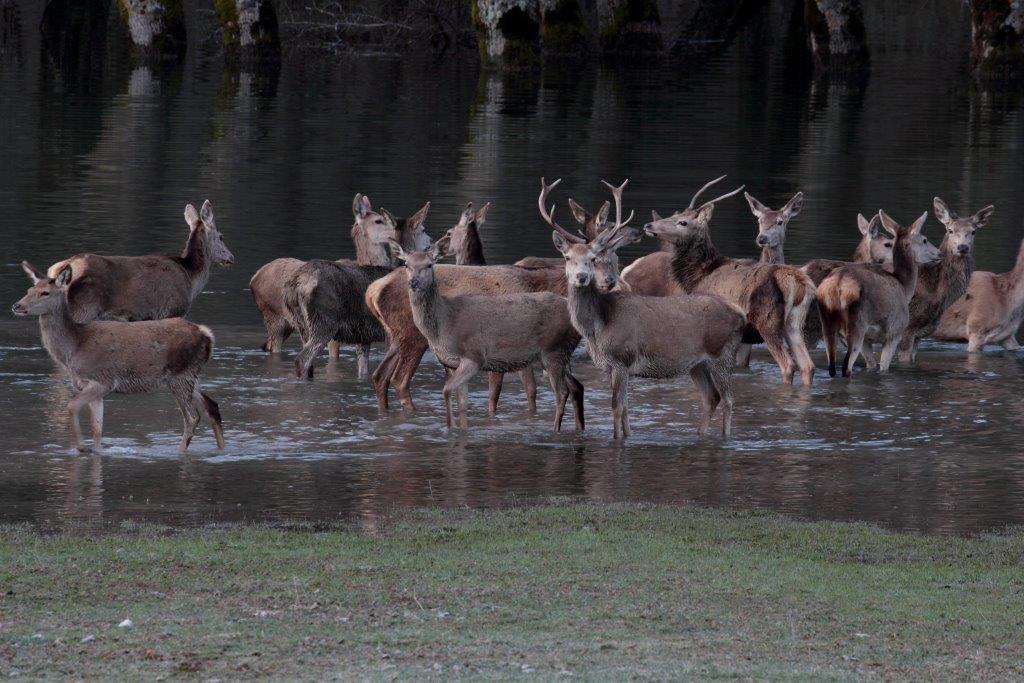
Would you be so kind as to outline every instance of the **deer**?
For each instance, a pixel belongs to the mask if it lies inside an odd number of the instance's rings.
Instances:
[[[920,233],[927,216],[927,211],[908,227],[903,227],[881,210],[878,215],[883,225],[896,236],[893,252],[893,269],[891,273],[874,264],[851,264],[836,268],[822,282],[818,288],[818,302],[828,361],[830,377],[836,376],[836,334],[841,331],[847,342],[847,354],[842,366],[842,375],[850,378],[856,360],[867,338],[878,339],[882,344],[878,365],[879,372],[886,374],[910,320],[910,303],[917,287],[919,267],[913,251],[912,238]]]
[[[369,246],[361,258],[372,262],[364,264],[341,261],[312,260],[302,265],[284,282],[283,293],[286,310],[299,332],[302,346],[294,361],[296,377],[313,379],[315,359],[329,342],[354,343],[360,348],[357,354],[357,376],[361,379],[369,376],[368,355],[370,344],[387,340],[384,329],[368,308],[365,299],[366,290],[372,282],[392,272],[397,265],[387,245],[397,237],[395,220],[388,214],[376,214],[366,222],[358,220],[352,231],[358,235],[357,242]],[[425,219],[429,204],[421,210],[419,222]],[[370,204],[366,201],[358,207],[364,211]]]
[[[147,321],[106,321],[76,322],[68,295],[75,282],[73,265],[67,263],[51,278],[24,260],[21,265],[32,284],[25,296],[12,306],[15,316],[38,316],[43,344],[51,358],[67,371],[76,393],[68,405],[72,439],[77,450],[83,453],[101,449],[104,417],[104,398],[111,393],[146,393],[162,382],[168,387],[182,414],[184,427],[179,449],[183,453],[188,449],[202,415],[211,423],[218,448],[225,447],[219,405],[198,387],[198,376],[212,356],[214,337],[209,328],[189,322],[179,317]],[[90,449],[83,439],[78,416],[85,405],[90,409],[93,445]]]
[[[689,373],[701,395],[703,408],[698,430],[701,437],[708,432],[717,405],[723,405],[722,436],[731,436],[733,404],[730,376],[746,324],[746,316],[740,308],[715,295],[699,294],[665,297],[644,296],[631,292],[605,291],[596,286],[596,261],[602,252],[613,251],[640,238],[640,231],[627,226],[633,215],[622,221],[622,194],[628,179],[617,187],[602,181],[612,193],[615,205],[615,224],[592,240],[582,240],[562,228],[553,218],[553,208],[545,211],[545,199],[551,187],[541,179],[541,216],[552,230],[553,243],[565,260],[568,307],[572,324],[584,340],[594,364],[609,375],[612,398],[613,436],[616,440],[630,436],[628,412],[628,385],[631,377],[670,378]]]
[[[808,311],[815,298],[815,286],[809,277],[796,267],[778,264],[765,264],[721,256],[711,240],[709,224],[716,203],[742,191],[742,187],[695,207],[696,200],[704,191],[726,177],[722,176],[708,183],[693,196],[687,209],[646,224],[643,231],[648,235],[673,242],[671,265],[673,275],[681,290],[688,294],[716,294],[744,310],[750,326],[758,335],[748,334],[745,342],[755,341],[760,336],[780,369],[783,383],[792,384],[795,371],[799,369],[803,386],[812,386],[814,367],[803,337],[803,329]]]
[[[293,277],[306,262],[298,259],[285,257],[276,259],[262,266],[251,278],[249,285],[254,301],[262,316],[268,337],[260,349],[269,353],[280,352],[286,340],[296,328],[295,322],[289,316],[284,297],[284,284]],[[393,223],[403,245],[409,249],[422,248],[431,242],[424,225],[430,202],[408,218],[395,218],[385,209],[374,212],[370,198],[357,192],[352,204],[354,219],[351,234],[356,252],[356,263],[363,265],[385,265],[391,261],[387,252],[382,253],[381,243],[368,239],[368,234],[385,222]],[[328,344],[330,358],[339,358],[340,345],[332,339]],[[364,349],[360,347],[357,354],[362,355]],[[346,259],[337,263],[352,263]]]
[[[980,353],[987,344],[1001,345],[1007,351],[1017,351],[1020,347],[1016,335],[1024,318],[1024,241],[1022,241],[1013,268],[1007,273],[999,274],[983,271],[976,271],[972,274],[966,293],[944,312],[932,337],[940,340],[966,342],[968,353]]]
[[[571,374],[570,359],[581,338],[570,321],[564,298],[550,292],[521,293],[504,295],[474,294],[445,295],[440,292],[433,265],[442,257],[447,246],[444,238],[427,250],[408,253],[396,242],[391,245],[399,259],[404,261],[408,282],[408,296],[415,323],[440,362],[451,371],[443,388],[447,428],[452,429],[451,393],[458,396],[460,430],[468,429],[467,404],[467,384],[478,371],[503,372],[521,370],[539,361],[547,372],[556,398],[553,430],[560,431],[567,400],[572,397],[577,431],[584,430],[583,385]]]
[[[937,220],[945,226],[946,232],[939,248],[941,257],[936,263],[923,266],[919,272],[916,292],[910,304],[910,320],[898,349],[898,358],[901,363],[914,363],[920,339],[930,336],[936,329],[943,314],[948,307],[966,293],[974,267],[972,248],[977,229],[984,227],[994,211],[994,206],[990,205],[969,216],[962,217],[951,211],[941,198],[935,197],[933,201],[933,211]]]
[[[371,311],[384,327],[390,339],[389,349],[373,374],[379,414],[384,415],[388,409],[388,391],[392,384],[406,414],[414,412],[415,407],[409,387],[429,343],[416,327],[408,299],[406,269],[398,269],[389,275],[375,282],[367,289],[366,302]],[[435,275],[443,295],[483,293],[488,294],[507,294],[548,291],[564,296],[566,292],[564,266],[559,262],[546,260],[529,267],[506,265],[472,266],[454,266],[442,264],[435,265]],[[618,260],[611,253],[598,257],[598,283],[612,289],[618,285]],[[498,394],[492,382],[488,406],[489,416],[496,411]],[[531,413],[536,409],[527,386],[528,409]]]
[[[747,192],[743,192],[752,213],[758,221],[758,234],[755,241],[757,246],[761,248],[760,262],[771,264],[785,264],[784,247],[786,229],[790,220],[798,215],[802,209],[803,199],[803,192],[798,192],[781,208],[777,210],[770,209]]]
[[[47,269],[48,277],[53,278],[67,266],[71,266],[74,276],[67,293],[71,314],[76,322],[85,323],[95,320],[142,321],[185,316],[208,281],[212,265],[229,266],[235,261],[216,225],[211,203],[207,199],[198,212],[192,204],[185,206],[184,217],[190,231],[181,256],[158,254],[139,256],[111,256],[88,253],[77,254],[54,264]]]

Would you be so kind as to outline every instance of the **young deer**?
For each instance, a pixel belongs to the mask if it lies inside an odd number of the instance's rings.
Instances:
[[[972,274],[966,294],[951,305],[944,313],[932,337],[948,341],[967,341],[969,353],[981,352],[986,344],[997,344],[1012,352],[1020,348],[1016,335],[1024,318],[1024,241],[1022,241],[1013,267],[1009,272],[998,275],[992,272],[976,271]]]
[[[671,265],[675,279],[685,293],[717,294],[744,310],[750,324],[763,340],[782,373],[783,383],[792,383],[795,370],[799,369],[804,386],[812,386],[814,366],[803,338],[804,320],[816,294],[814,284],[806,274],[793,266],[760,263],[723,257],[716,249],[710,237],[709,223],[716,202],[740,192],[742,187],[694,208],[695,201],[702,192],[723,178],[719,178],[708,183],[695,194],[686,210],[647,224],[643,227],[647,234],[674,242]]]
[[[898,345],[909,323],[909,304],[915,293],[919,267],[914,255],[912,241],[914,236],[919,234],[928,214],[923,214],[908,228],[901,227],[883,211],[879,211],[879,217],[885,227],[896,235],[893,253],[893,270],[891,274],[875,264],[852,264],[839,267],[824,279],[818,288],[818,302],[826,346],[830,376],[835,376],[837,332],[842,331],[847,343],[847,354],[843,364],[842,373],[845,378],[851,375],[854,363],[868,337],[880,340],[883,344],[879,361],[879,372],[887,372]]]
[[[947,229],[939,248],[942,256],[937,263],[924,266],[920,269],[916,291],[910,305],[910,321],[899,346],[899,359],[901,363],[914,363],[919,340],[932,334],[946,309],[966,292],[974,267],[972,249],[977,229],[985,226],[994,211],[994,206],[989,205],[971,216],[960,217],[949,209],[943,200],[935,196],[933,203],[935,216]]]
[[[448,238],[447,255],[455,257],[456,265],[483,266],[486,262],[479,230],[486,218],[491,203],[485,204],[481,209],[474,211],[472,202],[469,202],[455,225],[445,233]],[[496,414],[497,406],[503,386],[504,372],[489,372],[488,377],[488,415],[492,417]],[[527,400],[527,409],[531,414],[536,412],[536,381],[533,368],[528,366],[518,372],[522,381]],[[385,357],[387,361],[395,346],[391,344]],[[422,248],[410,249],[406,251],[425,250]]]
[[[760,263],[785,264],[784,247],[786,229],[790,220],[799,214],[802,208],[803,198],[802,192],[798,192],[780,210],[772,210],[761,203],[749,193],[743,192],[752,212],[758,222],[758,234],[756,238],[756,243],[761,249]]]
[[[219,407],[209,396],[199,390],[197,380],[202,369],[211,357],[214,339],[210,329],[178,318],[136,322],[95,321],[85,324],[74,321],[67,295],[74,282],[73,266],[66,265],[52,278],[45,276],[27,262],[21,264],[33,283],[27,294],[12,307],[17,316],[38,315],[43,344],[52,358],[67,370],[77,393],[68,406],[74,444],[81,453],[90,451],[83,441],[78,415],[86,404],[90,410],[94,448],[101,448],[104,412],[103,399],[109,393],[145,393],[161,382],[168,386],[183,416],[184,426],[180,447],[185,452],[203,414],[211,422],[219,449],[224,446]]]
[[[212,206],[207,199],[198,213],[192,204],[186,206],[184,214],[190,233],[181,257],[164,254],[138,256],[105,256],[94,254],[78,254],[53,265],[48,269],[48,277],[53,278],[67,266],[71,266],[74,277],[67,292],[71,314],[76,322],[83,323],[98,320],[140,321],[184,316],[208,281],[212,264],[227,266],[233,264],[234,258],[216,227]]]
[[[667,378],[689,373],[702,396],[703,409],[699,429],[701,435],[707,433],[717,404],[723,403],[723,436],[730,436],[733,404],[730,377],[747,318],[739,308],[712,294],[671,297],[648,297],[629,292],[603,292],[595,284],[595,262],[601,253],[614,250],[639,238],[639,231],[625,226],[632,217],[622,221],[621,196],[628,181],[617,187],[604,183],[612,192],[616,208],[615,224],[592,241],[585,243],[561,228],[543,207],[548,188],[542,181],[541,215],[553,230],[552,238],[556,248],[564,255],[568,294],[568,307],[573,325],[584,339],[593,362],[610,375],[612,398],[613,435],[616,439],[630,435],[628,412],[628,385],[630,377]]]
[[[550,292],[503,295],[476,294],[453,296],[442,295],[435,276],[434,264],[444,253],[446,246],[443,239],[427,251],[407,253],[395,242],[393,248],[404,262],[409,284],[408,295],[416,326],[425,337],[440,362],[451,371],[443,389],[447,427],[452,428],[451,392],[458,395],[460,428],[467,429],[467,384],[478,371],[505,372],[520,370],[539,360],[548,374],[556,397],[554,429],[559,432],[567,399],[572,396],[577,430],[584,429],[583,387],[571,373],[570,359],[581,338],[572,325],[563,298]]]
[[[407,219],[397,219],[385,210],[375,212],[368,197],[356,193],[353,203],[354,222],[350,232],[356,251],[356,263],[363,265],[381,265],[389,263],[390,259],[382,244],[370,237],[382,223],[391,222],[398,233],[400,242],[408,249],[422,248],[431,242],[424,229],[424,223],[429,207],[429,203]],[[249,284],[254,301],[263,318],[268,337],[261,348],[270,353],[281,351],[284,342],[296,328],[295,322],[291,319],[285,303],[284,286],[306,262],[292,258],[279,258],[261,267],[252,277]],[[339,354],[339,344],[332,340],[328,345],[331,357],[336,359]],[[351,263],[350,259],[342,259],[339,264]]]

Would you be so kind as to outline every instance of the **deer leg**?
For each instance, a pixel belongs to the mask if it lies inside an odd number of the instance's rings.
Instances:
[[[286,318],[282,315],[270,312],[264,312],[263,316],[265,326],[267,333],[267,339],[261,348],[265,351],[270,353],[279,352],[282,348],[285,341],[292,331],[292,327]]]
[[[967,348],[968,353],[980,353],[984,350],[985,342],[984,337],[980,335],[973,335],[969,337]],[[1005,347],[1005,341],[1004,343],[1004,349]]]
[[[887,373],[893,358],[896,352],[899,341],[899,336],[891,339],[886,339],[881,349],[878,370],[881,373]]]
[[[571,373],[567,364],[565,370],[566,383],[569,389],[571,398],[573,402],[575,420],[577,432],[585,430],[584,405],[584,386]]]
[[[731,437],[733,409],[734,402],[731,385],[731,368],[719,361],[711,361],[710,376],[722,404],[723,418],[722,436],[726,438]]]
[[[401,402],[405,413],[410,414],[416,410],[409,389],[412,378],[428,347],[425,343],[417,348],[402,352],[396,364],[395,370],[390,380],[394,385],[395,391]]]
[[[795,371],[793,361],[781,337],[771,334],[762,334],[765,344],[769,352],[780,368],[782,375],[783,384],[792,384]]]
[[[549,381],[556,398],[556,403],[554,417],[554,431],[560,432],[566,403],[570,393],[565,377],[565,368],[560,366],[559,359],[547,357],[542,360],[543,366],[549,377]]]
[[[878,362],[875,357],[873,346],[873,342],[866,340],[861,350],[861,356],[864,360],[866,368],[873,369],[878,366]]]
[[[902,337],[898,347],[898,359],[901,364],[913,364],[916,350],[916,340],[909,331]]]
[[[84,406],[98,400],[102,403],[102,399],[108,391],[104,386],[94,381],[87,381],[79,393],[69,401],[68,408],[72,438],[77,450],[81,453],[88,453],[91,449],[84,443],[79,422],[79,413]],[[102,408],[101,410],[101,422],[102,420]]]
[[[472,360],[464,358],[449,376],[443,387],[443,395],[446,406],[447,427],[451,428],[451,420],[450,397],[451,393],[466,385],[479,369],[479,364]],[[467,429],[468,421],[464,404],[459,415],[461,429]]]
[[[362,344],[357,346],[357,377],[360,379],[366,379],[369,375],[369,364],[370,344]]]
[[[828,370],[830,377],[836,377],[836,342],[838,323],[837,317],[834,313],[827,311],[823,308],[819,308],[821,315],[822,330],[825,343],[825,348],[828,365]]]
[[[535,415],[537,411],[536,399],[537,395],[537,385],[533,367],[529,366],[519,371],[519,374],[526,394],[527,404],[527,410],[530,415]]]
[[[749,367],[752,349],[752,344],[740,344],[736,354],[736,362],[735,360],[736,367],[745,368]]]
[[[380,416],[385,416],[389,408],[388,391],[398,354],[398,349],[393,345],[389,345],[388,349],[372,375],[372,380],[377,398],[378,402],[378,412]]]
[[[792,322],[787,321],[786,329],[787,339],[790,351],[795,360],[801,374],[802,384],[806,387],[812,386],[814,370],[814,364],[811,358],[804,340],[802,325],[797,325]]]
[[[867,331],[854,323],[846,331],[847,349],[846,359],[844,359],[843,374],[846,377],[851,377],[857,357],[861,352],[865,337]]]
[[[698,429],[699,436],[704,436],[709,428],[715,410],[719,401],[719,395],[713,384],[708,367],[702,362],[692,368],[690,373],[692,380],[700,393],[702,408]]]
[[[102,448],[102,438],[104,415],[104,403],[102,398],[91,400],[88,404],[90,412],[93,443],[93,448],[98,451]]]
[[[624,368],[614,368],[611,374],[612,407],[613,419],[613,439],[626,438],[629,434],[626,399],[628,390],[628,371]]]
[[[206,393],[202,392],[196,387],[193,392],[192,401],[193,405],[201,414],[205,415],[211,424],[214,432],[216,442],[219,449],[223,449],[225,445],[222,426],[222,422],[218,404],[211,398]]]
[[[313,366],[315,359],[323,350],[331,338],[328,336],[314,333],[309,339],[303,341],[303,346],[295,360],[295,368],[297,377],[312,380],[314,375],[314,370]]]
[[[185,453],[193,437],[200,420],[201,412],[194,404],[193,397],[196,390],[196,379],[180,376],[168,380],[168,386],[178,406],[183,418],[183,431],[179,449],[179,453]]]
[[[503,384],[503,380],[504,374],[499,372],[488,372],[488,416],[493,418],[496,413],[498,400],[500,396]]]
[[[1004,349],[1008,351],[1016,351],[1020,349],[1020,345],[1015,336],[1015,334],[1012,334],[1002,341],[1001,344]]]
[[[341,345],[339,341],[332,338],[327,344],[328,356],[330,360],[338,360],[340,357],[340,347]]]

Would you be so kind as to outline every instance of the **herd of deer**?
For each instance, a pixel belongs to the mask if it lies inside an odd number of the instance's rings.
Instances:
[[[537,404],[533,367],[540,363],[556,396],[554,428],[559,430],[570,397],[577,429],[584,429],[583,386],[571,373],[571,359],[582,338],[592,361],[610,377],[614,438],[629,436],[628,389],[630,377],[667,378],[689,373],[702,399],[699,433],[706,434],[718,405],[722,405],[722,435],[730,435],[733,403],[730,379],[734,366],[748,364],[751,344],[764,343],[788,384],[799,371],[803,385],[811,386],[815,366],[807,349],[824,340],[830,376],[836,375],[837,337],[846,341],[842,375],[851,376],[857,358],[885,373],[898,352],[900,362],[913,362],[921,338],[966,342],[973,353],[990,343],[1017,350],[1016,332],[1024,316],[1024,241],[1010,273],[974,272],[972,248],[976,230],[988,223],[993,206],[961,218],[935,197],[934,214],[947,230],[938,248],[921,233],[927,212],[905,228],[882,211],[870,220],[857,215],[861,239],[851,262],[817,259],[799,267],[784,263],[786,225],[802,210],[801,192],[776,211],[744,192],[757,223],[761,260],[727,258],[716,251],[709,226],[716,203],[743,191],[742,187],[697,205],[697,199],[723,176],[701,187],[685,209],[635,229],[622,214],[623,184],[610,186],[615,218],[609,221],[610,202],[591,214],[569,198],[570,211],[581,226],[577,234],[560,226],[547,199],[559,182],[542,183],[537,205],[562,258],[529,257],[511,265],[486,265],[479,232],[490,208],[467,205],[456,224],[434,243],[424,229],[429,203],[407,219],[399,219],[357,194],[353,203],[356,261],[276,259],[255,273],[249,285],[268,332],[264,350],[275,353],[296,329],[303,345],[294,362],[298,377],[313,378],[313,362],[326,346],[336,358],[340,344],[355,344],[359,377],[369,375],[368,350],[375,341],[389,344],[372,377],[381,413],[386,412],[392,385],[405,411],[415,411],[409,384],[428,347],[449,372],[443,390],[448,428],[452,426],[451,395],[458,400],[460,428],[467,427],[467,384],[479,370],[489,373],[489,414],[496,410],[505,372],[521,374],[531,412]],[[181,319],[207,282],[212,264],[232,264],[208,200],[198,212],[189,204],[184,212],[190,231],[183,255],[117,256],[77,255],[54,264],[45,274],[23,261],[33,287],[12,309],[16,315],[38,315],[44,345],[53,359],[66,369],[77,392],[68,407],[75,446],[86,452],[77,415],[89,406],[94,446],[100,447],[105,394],[145,392],[162,382],[169,387],[185,420],[180,449],[185,451],[203,415],[211,422],[219,448],[224,444],[218,404],[198,388],[198,375],[213,353],[212,331]],[[617,250],[647,234],[660,240],[660,249],[633,262],[620,273]],[[454,255],[456,266],[437,263]]]

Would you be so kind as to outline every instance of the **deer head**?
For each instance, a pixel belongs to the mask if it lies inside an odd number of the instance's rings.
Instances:
[[[858,229],[862,237],[861,241],[855,253],[855,261],[885,266],[892,264],[893,239],[890,235],[882,232],[880,219],[878,215],[873,215],[870,221],[861,214],[857,214]]]
[[[932,244],[928,240],[922,233],[923,226],[927,219],[927,212],[924,213],[909,226],[905,228],[901,226],[885,212],[880,210],[878,216],[884,229],[898,242],[902,240],[907,250],[912,256],[914,261],[919,265],[925,265],[936,262],[941,259],[941,251]]]
[[[682,244],[696,237],[706,236],[708,232],[708,226],[716,203],[734,195],[743,190],[744,186],[706,202],[698,207],[694,207],[697,198],[708,188],[724,179],[724,175],[705,185],[695,193],[687,208],[664,218],[652,213],[654,220],[644,226],[644,232],[651,236],[662,239],[674,244]]]
[[[466,253],[469,239],[478,239],[471,232],[479,229],[485,221],[490,207],[489,202],[474,212],[473,203],[469,202],[461,214],[458,222],[447,231],[444,237],[449,238],[447,255],[456,255]]]
[[[397,240],[392,240],[390,244],[392,251],[397,259],[404,263],[410,289],[414,292],[421,293],[435,285],[433,265],[447,255],[449,244],[449,239],[447,235],[421,251],[406,252]]]
[[[387,210],[374,211],[368,197],[358,193],[353,200],[353,207],[354,221],[351,234],[354,242],[359,246],[368,247],[387,244],[397,237],[396,230],[397,222]]]
[[[626,225],[633,217],[632,213],[624,222],[622,218],[621,195],[629,180],[625,180],[618,188],[602,180],[605,186],[612,192],[616,209],[615,223],[611,227],[606,227],[592,240],[583,240],[564,231],[554,220],[550,212],[545,212],[542,205],[547,193],[542,191],[540,206],[542,215],[553,229],[552,238],[555,246],[566,260],[566,276],[569,287],[588,287],[593,283],[601,287],[601,261],[607,262],[621,246],[637,241],[640,236],[639,231]]]
[[[216,227],[212,206],[209,200],[205,200],[200,211],[197,212],[193,205],[189,204],[185,207],[184,216],[190,230],[190,237],[200,237],[204,246],[206,256],[219,266],[229,266],[233,264],[234,260],[233,254],[229,251],[224,242],[222,235]]]
[[[430,202],[428,202],[415,213],[407,218],[400,239],[407,245],[416,250],[425,250],[430,246],[431,242],[430,236],[426,232],[425,222],[430,208]],[[382,210],[382,214],[391,219],[392,223],[397,225],[397,221],[386,210]]]
[[[54,278],[49,278],[27,261],[23,261],[21,265],[32,284],[25,296],[12,306],[12,312],[18,316],[25,316],[30,315],[39,316],[54,312],[62,305],[66,289],[72,278],[72,270],[70,265],[66,265]]]
[[[784,243],[786,230],[789,221],[801,212],[803,197],[802,192],[798,192],[781,208],[777,210],[772,210],[760,202],[746,191],[744,195],[752,213],[758,221],[758,234],[756,238],[756,243],[759,247],[773,249],[781,249]]]
[[[583,228],[578,236],[561,227],[554,219],[554,205],[549,209],[544,208],[550,191],[560,183],[560,178],[548,186],[542,177],[542,189],[538,201],[538,206],[542,217],[545,221],[561,239],[565,245],[580,245],[584,247],[594,247],[590,278],[587,283],[593,281],[600,290],[608,291],[617,286],[619,279],[619,262],[616,250],[623,245],[639,240],[639,231],[624,226],[633,218],[632,212],[626,221],[621,221],[621,196],[628,180],[618,187],[614,187],[604,181],[601,182],[611,190],[616,203],[618,229],[607,224],[607,217],[610,206],[607,202],[594,214],[589,214],[573,200],[569,200],[570,209]],[[566,252],[559,248],[560,252],[568,259]],[[597,248],[600,244],[604,248]]]
[[[955,212],[951,211],[941,198],[935,196],[933,203],[935,217],[946,227],[946,234],[942,243],[942,248],[952,254],[963,256],[970,254],[977,229],[985,226],[994,211],[994,205],[987,206],[971,216],[961,218]]]

